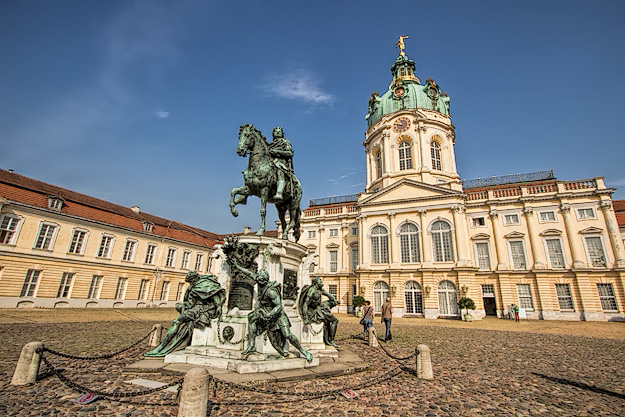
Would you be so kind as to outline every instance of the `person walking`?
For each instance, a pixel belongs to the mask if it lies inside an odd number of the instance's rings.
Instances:
[[[392,340],[392,335],[390,330],[393,311],[393,308],[390,297],[387,297],[385,301],[382,306],[382,321],[384,322],[386,331],[384,340],[387,342]]]
[[[519,308],[517,304],[513,304],[512,307],[513,313],[514,311],[515,321],[518,322],[519,320]]]
[[[365,300],[365,306],[363,310],[363,316],[364,338],[366,339],[368,335],[368,331],[369,327],[371,327],[373,322],[373,318],[375,314],[370,304],[371,304],[369,300]]]

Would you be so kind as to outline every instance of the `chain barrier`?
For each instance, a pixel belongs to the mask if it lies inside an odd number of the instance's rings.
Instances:
[[[63,375],[61,371],[55,368],[52,364],[43,354],[43,349],[38,349],[38,352],[41,356],[42,360],[64,385],[76,391],[85,393],[86,392],[108,399],[114,399],[134,397],[150,394],[161,391],[179,384],[179,391],[180,391],[184,378],[178,380],[160,387],[134,392],[106,392],[93,389],[79,384]]]
[[[81,356],[68,354],[56,351],[48,348],[44,346],[42,349],[43,352],[47,352],[54,355],[70,359],[79,360],[88,360],[109,359],[122,353],[136,346],[147,339],[156,329],[152,329],[147,335],[134,343],[118,351],[102,355],[94,356]]]
[[[340,339],[335,339],[335,342],[340,342],[351,341],[349,340],[354,339],[363,340],[362,335],[358,334],[354,334]]]
[[[313,336],[317,336],[323,332],[324,328],[322,327],[319,331],[315,332],[313,329],[311,324],[305,324],[304,329],[306,332],[310,332]]]
[[[414,358],[418,353],[417,349],[414,351],[416,352],[406,357],[398,357],[392,354],[381,344],[379,344],[379,347],[383,350],[386,355],[393,359],[397,361],[401,361],[408,360]]]
[[[236,342],[232,342],[228,340],[223,339],[222,337],[220,325],[221,321],[221,317],[217,323],[217,335],[220,343],[223,344],[237,345],[243,343],[248,339],[247,335],[245,336],[242,335],[240,340]]]

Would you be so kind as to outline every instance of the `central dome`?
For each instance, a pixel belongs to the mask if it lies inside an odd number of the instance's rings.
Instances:
[[[414,74],[415,62],[400,54],[391,68],[393,79],[388,90],[380,97],[377,92],[372,93],[369,103],[368,113],[365,117],[369,128],[385,115],[408,109],[426,109],[436,111],[446,116],[450,116],[449,98],[446,93],[442,92],[433,79],[428,78],[425,85],[421,85],[420,81]]]

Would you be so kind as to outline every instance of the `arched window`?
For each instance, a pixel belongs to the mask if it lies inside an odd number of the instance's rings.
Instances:
[[[383,303],[390,294],[389,287],[387,283],[383,281],[377,281],[374,285],[374,290],[373,288],[374,296],[374,311],[380,312]]]
[[[376,168],[377,178],[380,178],[382,175],[382,166],[381,153],[382,152],[378,151],[377,152],[375,155],[375,162]]]
[[[441,171],[442,169],[441,156],[441,149],[440,144],[436,141],[432,140],[434,141],[431,141],[431,151],[432,169]]]
[[[442,281],[439,284],[438,291],[439,315],[446,316],[454,316],[458,315],[457,293],[455,285],[450,281]]]
[[[411,152],[411,146],[407,141],[402,141],[399,147],[399,166],[400,170],[406,170],[412,168]]]
[[[404,287],[405,300],[406,314],[423,314],[423,308],[421,286],[417,282],[413,281],[407,281]]]
[[[388,230],[384,226],[378,225],[373,228],[371,234],[371,245],[372,263],[376,264],[383,263],[388,263]]]
[[[452,235],[451,227],[447,222],[439,220],[433,223],[431,229],[432,238],[434,253],[434,262],[445,262],[454,261],[454,255]]]
[[[411,223],[405,223],[400,230],[400,239],[401,263],[420,262],[420,255],[418,234],[418,230],[417,226]]]
[[[405,74],[405,69],[403,68],[401,68],[399,72],[400,77],[401,76],[404,76]]]

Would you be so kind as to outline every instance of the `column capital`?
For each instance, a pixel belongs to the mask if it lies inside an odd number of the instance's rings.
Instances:
[[[532,207],[524,207],[523,209],[523,213],[528,217],[529,217],[533,214],[534,210]]]
[[[423,132],[427,130],[427,127],[421,124],[417,125],[419,126],[415,126],[415,130],[418,132]]]
[[[571,209],[570,205],[566,203],[564,203],[559,206],[559,210],[563,213],[569,213]]]
[[[600,209],[604,211],[608,211],[612,209],[612,203],[613,202],[604,200],[603,202],[602,200],[599,204]]]
[[[318,229],[319,232],[321,232],[325,230],[325,227],[323,226],[319,226]]]
[[[397,213],[395,212],[388,212],[387,215],[389,218],[390,219],[394,219],[396,217]]]
[[[497,210],[493,209],[490,209],[488,214],[489,214],[490,217],[494,219],[495,218],[497,218],[499,214]]]
[[[422,217],[427,214],[427,210],[423,209],[419,209],[421,210],[417,210],[417,214],[421,217]]]
[[[463,205],[455,205],[451,207],[452,212],[460,214],[466,212],[466,207]]]

